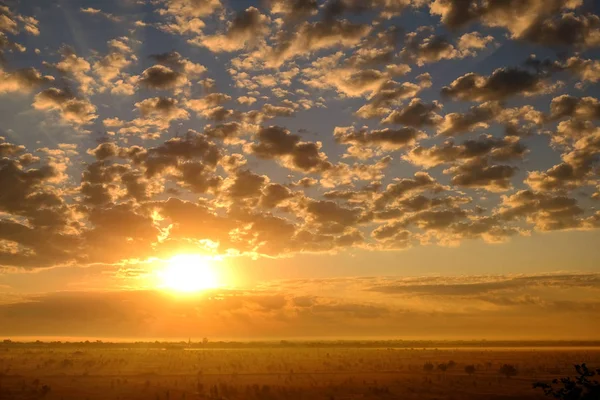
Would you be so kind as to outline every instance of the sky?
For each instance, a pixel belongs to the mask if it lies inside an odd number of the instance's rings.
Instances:
[[[591,339],[600,327],[600,87],[600,5],[592,0],[118,0],[87,1],[0,1],[0,337],[180,338],[195,337],[237,338],[368,337],[426,339]]]

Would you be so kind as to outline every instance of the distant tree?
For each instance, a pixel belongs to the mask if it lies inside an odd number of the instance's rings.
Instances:
[[[510,364],[503,364],[499,371],[500,373],[508,378],[513,377],[511,376],[516,376],[518,372],[515,366],[514,366]]]
[[[46,396],[50,391],[51,390],[50,386],[47,385],[43,385],[41,389],[41,393],[42,397]]]
[[[448,368],[448,364],[444,363],[440,363],[442,364],[438,364],[437,369],[443,372],[445,372]]]
[[[473,375],[475,373],[476,369],[474,365],[466,365],[464,369],[467,374],[469,375]]]
[[[434,365],[430,362],[428,362],[424,364],[423,368],[425,372],[429,372],[433,371],[434,367]]]
[[[600,399],[600,381],[591,378],[595,376],[600,376],[600,369],[593,370],[588,368],[585,363],[578,365],[574,365],[578,375],[575,378],[567,377],[559,379],[554,379],[551,384],[540,382],[534,383],[533,388],[540,388],[544,391],[545,395],[556,399],[565,400],[595,400]],[[553,385],[562,385],[555,388]]]
[[[448,365],[448,369],[451,369],[455,367],[456,366],[456,362],[455,362],[452,360],[451,360],[446,364]]]

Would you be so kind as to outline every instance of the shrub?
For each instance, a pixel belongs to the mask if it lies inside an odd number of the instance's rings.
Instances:
[[[424,371],[429,372],[433,371],[434,367],[434,365],[430,362],[426,362],[423,367]]]
[[[593,370],[588,368],[585,363],[578,365],[574,365],[578,375],[575,378],[567,377],[559,379],[554,379],[551,384],[540,382],[534,384],[533,388],[540,388],[544,391],[545,395],[556,399],[567,400],[595,400],[600,399],[600,381],[591,378],[595,376],[600,376],[600,369]],[[561,385],[556,387],[553,385]]]
[[[467,374],[471,375],[475,373],[476,369],[474,365],[466,365],[464,369]]]
[[[511,376],[516,376],[518,372],[515,366],[514,366],[510,364],[504,364],[500,369],[499,371],[500,373],[508,378],[513,377]]]

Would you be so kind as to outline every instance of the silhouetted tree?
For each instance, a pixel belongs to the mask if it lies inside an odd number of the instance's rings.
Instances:
[[[533,388],[541,388],[547,396],[563,400],[595,400],[600,399],[600,381],[591,378],[597,375],[600,376],[600,369],[593,370],[588,368],[585,363],[578,365],[574,365],[578,375],[574,378],[568,377],[553,380],[551,384],[540,382],[534,384]],[[562,387],[555,388],[553,385],[558,385],[562,385]]]
[[[475,373],[476,369],[474,365],[466,365],[464,369],[467,374],[471,375]]]
[[[42,397],[46,396],[50,391],[51,390],[50,386],[47,385],[43,385],[41,389],[41,393]]]
[[[434,367],[434,365],[432,363],[428,362],[424,364],[423,368],[425,372],[429,372],[433,371]]]
[[[442,364],[438,364],[437,369],[443,372],[444,372],[448,369],[448,365],[445,363],[440,363]]]
[[[502,375],[504,375],[508,378],[513,377],[511,376],[516,376],[518,372],[515,366],[514,366],[510,364],[503,364],[499,371]]]

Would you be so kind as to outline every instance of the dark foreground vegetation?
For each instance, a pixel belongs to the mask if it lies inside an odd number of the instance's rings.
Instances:
[[[428,348],[422,344],[412,347],[377,346],[330,342],[320,345],[295,342],[237,345],[233,348],[207,341],[196,343],[111,344],[98,342],[66,343],[19,343],[6,341],[0,345],[0,399],[94,400],[98,399],[143,400],[203,399],[210,400],[292,400],[409,399],[430,400],[505,399],[522,400],[533,399],[598,400],[598,371],[589,366],[600,366],[600,349],[577,347],[485,347],[481,346]],[[583,360],[588,362],[584,365],[577,364]]]

